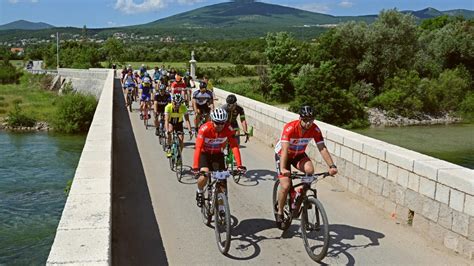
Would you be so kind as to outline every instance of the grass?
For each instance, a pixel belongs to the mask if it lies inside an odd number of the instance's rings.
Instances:
[[[0,96],[0,117],[5,118],[10,110],[12,111],[16,102],[18,102],[23,112],[36,120],[50,122],[56,111],[55,100],[58,96],[55,92],[46,91],[41,89],[39,81],[39,76],[35,76],[31,74],[25,73],[20,80],[20,84],[14,84],[0,85]]]
[[[23,60],[9,60],[10,63],[17,68],[19,68],[20,69],[25,67],[25,62],[24,64]]]

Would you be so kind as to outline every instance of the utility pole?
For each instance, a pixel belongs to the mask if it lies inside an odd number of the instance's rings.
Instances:
[[[57,69],[59,69],[59,34],[57,31]]]

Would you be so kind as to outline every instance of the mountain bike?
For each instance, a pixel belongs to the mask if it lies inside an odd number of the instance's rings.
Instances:
[[[301,216],[301,232],[305,248],[308,254],[314,261],[319,262],[326,256],[329,245],[329,228],[328,219],[322,203],[318,200],[316,188],[312,188],[310,184],[318,182],[319,178],[329,176],[329,172],[320,173],[312,175],[300,174],[294,171],[290,177],[292,180],[301,179],[301,183],[295,185],[291,184],[287,199],[284,208],[284,218],[281,229],[286,230],[290,227],[292,220]],[[279,178],[275,182],[273,190],[273,208],[276,220],[278,210],[278,195],[280,184]]]
[[[185,133],[183,132],[179,132],[173,131],[172,135],[171,146],[171,155],[169,158],[170,169],[176,173],[176,176],[179,182],[181,181],[183,174],[183,169],[182,156],[180,147],[180,143],[178,135],[181,134],[185,135]],[[192,138],[192,134],[190,134],[190,139]]]
[[[231,172],[236,169],[236,162],[231,148],[230,147],[229,141],[226,146],[225,161],[227,168],[231,170]],[[248,134],[239,134],[235,137],[246,136],[245,143],[247,143],[249,139],[249,137],[253,136],[253,127],[249,127]],[[232,175],[233,179],[235,183],[239,183],[240,179],[242,175],[238,174],[239,175]]]
[[[148,105],[149,105],[149,101],[145,101],[144,107],[141,114],[140,114],[142,119],[143,119],[146,131],[148,128],[148,121],[151,115],[150,116]]]
[[[201,212],[203,221],[209,227],[214,216],[214,227],[217,245],[219,250],[222,254],[226,254],[230,248],[231,232],[230,234],[231,226],[231,216],[229,204],[227,196],[227,179],[230,175],[239,173],[233,173],[226,170],[224,171],[216,171],[208,173],[202,171],[197,174],[196,178],[202,175],[206,175],[208,177],[208,181],[203,193],[204,197],[204,203],[201,208]],[[244,171],[235,170],[232,172],[242,172]]]
[[[133,86],[129,86],[131,87],[127,87],[127,104],[126,102],[128,109],[129,107],[129,111],[132,112],[132,107],[133,99],[132,92],[133,94],[132,90],[133,92]]]
[[[166,137],[165,122],[164,113],[160,113],[159,116],[159,120],[158,132],[159,144],[162,145],[163,151],[166,150]]]
[[[197,125],[196,124],[195,131],[195,137],[197,137],[199,129],[201,125],[207,122],[207,118],[209,115],[209,113],[201,113],[200,118]]]

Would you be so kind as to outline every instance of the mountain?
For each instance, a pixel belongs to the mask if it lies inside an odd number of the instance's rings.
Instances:
[[[115,36],[127,40],[146,42],[160,41],[164,38],[179,41],[202,41],[216,39],[243,39],[264,37],[268,32],[275,32],[284,31],[291,32],[297,39],[311,39],[339,23],[349,21],[363,21],[370,23],[376,20],[378,15],[354,16],[336,16],[306,11],[294,8],[249,0],[235,0],[233,1],[210,5],[140,25],[113,28],[93,29],[87,29],[87,35],[96,40],[104,40],[111,36]],[[50,28],[54,26],[46,24],[48,28],[35,31],[14,29],[0,31],[0,42],[18,42],[27,38],[26,43],[52,39],[57,31],[62,39],[78,39],[82,34],[82,29],[69,27]],[[443,15],[462,15],[467,19],[474,18],[474,11],[462,9],[443,11],[439,11],[433,8],[427,8],[419,11],[401,11],[414,15],[418,21]]]
[[[405,11],[402,11],[402,13],[408,13],[414,15],[416,18],[421,19],[428,19],[444,15],[455,16],[462,16],[467,19],[469,19],[474,18],[474,11],[470,10],[463,9],[459,9],[444,11],[440,11],[434,8],[429,7],[418,11],[413,11],[409,10]]]
[[[38,30],[43,29],[54,28],[55,26],[46,23],[40,22],[32,22],[24,20],[19,20],[12,22],[2,25],[0,25],[0,30],[10,30],[14,29],[25,30]]]

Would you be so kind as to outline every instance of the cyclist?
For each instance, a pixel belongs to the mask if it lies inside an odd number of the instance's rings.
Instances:
[[[145,64],[142,64],[139,70],[140,74],[140,77],[143,79],[146,72],[147,72],[147,68],[146,68]]]
[[[208,91],[207,88],[207,84],[203,82],[201,82],[199,86],[199,90],[195,91],[193,94],[193,109],[196,113],[194,121],[195,129],[197,132],[198,130],[200,125],[198,124],[200,120],[202,115],[206,115],[206,121],[210,120],[209,119],[209,114],[210,110],[214,109],[213,95],[212,92]]]
[[[155,66],[154,69],[153,78],[155,86],[155,88],[158,92],[159,87],[159,83],[161,76],[161,72],[159,70],[158,66]]]
[[[171,82],[175,82],[174,81],[176,78],[176,73],[177,73],[175,69],[176,68],[171,68],[169,72],[168,71],[169,80],[170,78]]]
[[[155,135],[159,136],[159,126],[162,113],[164,115],[165,108],[171,101],[171,95],[166,91],[166,87],[164,84],[160,84],[158,92],[155,93],[154,98],[154,123],[156,128],[155,133]]]
[[[176,131],[178,134],[180,145],[181,152],[184,146],[183,125],[183,117],[186,122],[189,132],[190,136],[192,136],[191,129],[191,125],[189,120],[189,116],[187,112],[187,108],[182,104],[183,100],[182,96],[180,94],[176,94],[172,96],[172,102],[165,106],[165,127],[168,133],[168,144],[166,152],[167,152],[167,157],[171,156],[170,150],[171,152],[171,135],[173,131]],[[178,158],[179,161],[181,158]]]
[[[133,92],[134,90],[137,86],[137,82],[132,72],[132,70],[128,70],[127,74],[124,77],[122,81],[122,85],[124,92],[125,96],[125,98],[128,93],[132,93],[132,99],[133,101],[134,94]]]
[[[300,108],[299,114],[300,116],[298,120],[291,121],[284,126],[282,134],[275,148],[275,157],[277,168],[278,176],[280,183],[280,188],[278,196],[278,208],[276,218],[276,222],[279,229],[283,221],[283,210],[291,182],[290,176],[291,164],[299,170],[309,175],[314,174],[314,167],[312,161],[305,152],[306,147],[312,138],[316,143],[317,147],[323,158],[329,167],[329,174],[334,175],[338,172],[331,156],[324,143],[324,140],[320,129],[314,122],[315,116],[312,107],[305,105]]]
[[[146,104],[148,111],[150,107],[149,104],[149,103],[151,99],[151,90],[152,88],[151,83],[151,79],[148,77],[144,77],[142,82],[140,85],[141,92],[140,103],[140,119],[143,119],[143,112]],[[150,115],[148,113],[146,114],[144,114],[149,116]],[[149,119],[151,117],[148,117],[148,118]]]
[[[193,88],[195,88],[195,83],[189,72],[186,72],[184,79],[186,85],[185,96],[185,101],[187,108],[189,105],[189,101],[191,101],[192,91]]]
[[[192,171],[196,174],[200,171],[204,172],[224,170],[226,166],[225,165],[223,150],[228,141],[236,159],[238,170],[243,171],[246,169],[242,164],[239,147],[234,137],[234,131],[228,122],[227,124],[228,117],[227,112],[221,108],[211,111],[211,120],[200,127],[196,140],[193,165]],[[207,182],[207,175],[200,175],[197,182],[197,186],[196,199],[198,207],[201,207],[203,203],[203,189]]]
[[[237,99],[235,95],[231,94],[227,96],[226,100],[226,104],[223,105],[222,108],[227,111],[229,118],[228,122],[229,122],[235,131],[236,132],[236,136],[235,136],[238,143],[239,144],[240,144],[239,127],[237,120],[237,116],[240,116],[240,120],[242,125],[243,130],[245,135],[248,136],[247,125],[247,123],[245,119],[245,115],[244,110],[241,106],[237,104]]]
[[[174,94],[179,94],[183,96],[183,99],[185,94],[184,93],[186,88],[186,84],[182,78],[180,74],[176,73],[175,76],[175,80],[171,85],[171,92],[174,96]]]

